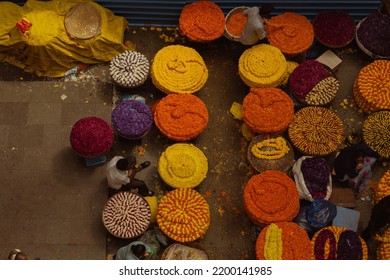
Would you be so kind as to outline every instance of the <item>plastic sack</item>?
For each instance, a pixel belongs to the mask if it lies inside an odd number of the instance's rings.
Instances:
[[[300,208],[300,209],[297,216],[294,218],[293,222],[295,222],[297,224],[308,233],[309,236],[313,233],[315,232],[307,219],[307,214],[310,209],[310,206],[308,205]]]
[[[312,202],[314,199],[311,194],[306,185],[305,182],[303,175],[301,171],[301,166],[303,161],[308,158],[312,158],[312,156],[302,156],[295,162],[292,169],[295,183],[297,187],[299,193],[300,199],[304,199]],[[330,173],[329,175],[329,180],[327,185],[326,196],[322,199],[327,200],[330,198],[332,191],[332,177]]]
[[[164,260],[207,260],[209,259],[206,252],[200,249],[195,248],[177,243],[175,243],[171,245],[164,251],[162,258]]]
[[[313,229],[318,230],[330,225],[337,214],[337,206],[332,203],[326,200],[322,199],[317,199],[312,202],[308,211],[307,215],[307,219],[309,223]]]

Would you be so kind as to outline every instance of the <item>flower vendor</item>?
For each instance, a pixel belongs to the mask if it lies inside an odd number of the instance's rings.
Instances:
[[[366,241],[367,241],[372,237],[374,237],[376,233],[381,232],[381,230],[388,228],[390,225],[390,195],[388,195],[380,200],[378,203],[373,206],[369,223],[365,230],[362,233],[362,238]]]
[[[243,15],[247,17],[247,20],[240,37],[240,42],[245,45],[251,45],[256,44],[259,40],[263,40],[266,36],[266,34],[264,28],[264,23],[259,13],[259,8],[257,7],[253,7],[247,9],[243,11]]]

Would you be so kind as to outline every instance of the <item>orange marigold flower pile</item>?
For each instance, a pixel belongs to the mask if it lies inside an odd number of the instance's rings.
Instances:
[[[226,24],[226,28],[229,33],[235,36],[240,37],[243,30],[247,22],[247,17],[243,15],[243,11],[242,9],[238,9],[238,10],[230,14],[230,15],[227,19]]]
[[[376,234],[375,239],[378,243],[379,242],[377,249],[376,248],[377,258],[379,260],[390,260],[390,228],[388,228],[384,233],[383,235]]]
[[[276,170],[268,170],[250,178],[244,190],[244,207],[250,219],[257,225],[262,226],[272,223],[288,221],[292,221],[299,211],[299,194],[296,186],[293,180],[285,174]]]
[[[280,222],[278,223],[273,223],[263,228],[256,242],[256,259],[263,260],[310,260],[312,255],[312,247],[307,232],[295,223],[291,222]]]
[[[157,103],[154,114],[154,121],[158,129],[167,137],[173,140],[180,141],[185,141],[193,139],[202,133],[208,124],[209,117],[207,108],[204,102],[196,96],[191,94],[186,95],[174,94],[169,94],[163,98]]]
[[[379,181],[378,185],[375,187],[374,198],[374,203],[376,204],[383,198],[389,195],[390,195],[390,169],[385,172],[385,173],[381,178]]]
[[[385,158],[390,159],[390,110],[382,110],[371,113],[366,119],[363,124],[363,130],[362,128],[364,142],[373,150],[378,153],[381,157]]]
[[[216,4],[210,1],[197,1],[192,3],[185,5],[181,13],[179,20],[179,26],[182,34],[188,38],[193,41],[202,42],[207,42],[215,40],[222,36],[224,31],[225,25],[225,17],[223,12],[220,7]]]
[[[294,116],[294,104],[290,97],[282,90],[277,88],[251,88],[249,94],[243,99],[243,119],[246,124],[253,132],[260,133],[280,133],[286,130]]]
[[[158,207],[157,222],[160,229],[170,238],[179,242],[191,242],[203,237],[209,227],[210,221],[210,212],[208,202],[196,191],[189,188],[181,188],[171,191],[161,199]]]

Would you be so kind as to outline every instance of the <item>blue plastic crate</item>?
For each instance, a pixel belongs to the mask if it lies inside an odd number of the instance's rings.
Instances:
[[[84,158],[86,166],[89,167],[94,167],[102,165],[106,162],[106,156],[104,155],[96,158]]]

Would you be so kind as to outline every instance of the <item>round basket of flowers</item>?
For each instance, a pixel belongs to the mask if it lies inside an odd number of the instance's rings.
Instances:
[[[324,228],[320,230],[315,233],[311,240],[312,248],[313,248],[312,253],[313,253],[312,258],[314,260],[368,260],[368,250],[367,245],[363,239],[355,232],[346,228],[341,227],[337,226],[330,226]]]
[[[246,212],[251,220],[258,226],[263,227],[271,223],[279,222],[292,221],[294,217],[298,214],[299,208],[299,195],[297,189],[293,180],[285,174],[276,170],[269,170],[255,175],[250,178],[244,190],[244,205]]]
[[[136,51],[125,51],[112,59],[109,66],[110,74],[113,80],[119,85],[123,87],[130,88],[136,87],[142,85],[147,79],[149,72],[150,65],[148,60],[146,56]]]
[[[386,159],[390,159],[390,110],[385,110],[381,111],[378,111],[371,114],[367,117],[363,124],[362,135],[363,133],[363,140],[370,148],[376,152],[382,157]]]
[[[144,136],[150,129],[153,123],[153,116],[151,110],[147,105],[142,102],[134,100],[122,100],[114,109],[112,112],[112,124],[116,132],[123,137],[127,139],[138,139]]]
[[[193,139],[201,134],[205,129],[208,123],[209,117],[207,108],[205,104],[201,99],[194,95],[190,94],[180,95],[182,94],[169,94],[161,99],[157,104],[154,111],[154,121],[157,127],[161,132],[163,134],[170,139],[177,141],[185,141]]]
[[[245,10],[249,8],[245,6],[241,6],[233,9],[226,15],[225,22],[224,36],[229,39],[229,40],[238,42],[241,36],[243,30],[247,22],[247,18],[243,13],[244,9]]]
[[[223,35],[225,23],[225,17],[223,12],[219,6],[211,1],[197,1],[185,5],[182,10],[179,19],[179,25],[181,33],[185,36],[192,41],[201,43],[208,42],[215,40],[219,38]]]
[[[246,85],[252,88],[267,87],[277,87],[283,80],[287,66],[286,60],[281,51],[277,48],[267,44],[258,44],[244,51],[241,57],[240,55],[238,68],[240,77]]]
[[[208,170],[208,160],[204,153],[197,147],[189,143],[178,143],[167,147],[160,157],[158,163],[158,172],[163,181],[173,188],[193,188],[198,186],[206,177]]]
[[[377,60],[367,65],[361,69],[355,81],[354,86],[354,98],[357,104],[364,112],[369,113],[380,110],[390,110],[390,75],[387,73],[390,73],[390,61],[386,60]]]
[[[293,61],[286,61],[287,67],[286,66],[286,71],[282,79],[282,80],[278,86],[278,87],[283,88],[287,87],[290,76],[292,73],[299,65],[297,62]]]
[[[323,11],[318,14],[314,20],[313,24],[314,32],[316,38],[321,44],[330,48],[341,48],[346,46],[354,40],[356,28],[355,23],[353,19],[347,12],[335,10],[330,10],[328,11]]]
[[[85,117],[77,121],[73,126],[70,135],[70,142],[73,149],[80,155],[86,158],[96,158],[103,155],[108,152],[112,145],[114,140],[114,136],[113,131],[109,123],[102,119],[98,117]]]
[[[243,119],[245,123],[249,128],[251,130],[256,133],[280,133],[287,129],[294,115],[294,104],[290,97],[282,90],[277,88],[273,88],[251,88],[249,94],[246,95],[243,101]]]
[[[200,90],[206,82],[208,77],[208,70],[202,57],[195,49],[189,47],[178,45],[170,45],[159,50],[154,57],[151,68],[151,76],[153,84],[161,91],[167,94],[173,93],[184,94],[191,94]]]
[[[261,260],[310,260],[312,255],[312,246],[308,235],[305,230],[295,223],[291,222],[280,222],[276,223],[272,223],[264,228],[262,230],[256,241],[256,259]]]
[[[267,27],[267,37],[269,44],[281,50],[282,53],[290,57],[296,56],[304,52],[310,48],[314,40],[314,32],[312,24],[306,17],[292,12],[285,12],[285,13],[272,17],[269,20],[263,19]]]
[[[180,188],[169,192],[169,193],[162,197],[158,207],[157,220],[158,225],[162,232],[170,238],[178,242],[192,242],[204,236],[209,227],[210,221],[210,210],[207,202],[200,193],[190,188]]]
[[[292,121],[289,126],[288,131],[289,138],[293,146],[299,150],[303,154],[315,156],[324,156],[336,151],[345,138],[344,133],[344,126],[342,121],[335,113],[328,109],[321,107],[309,106],[311,107],[305,107],[296,112]]]

